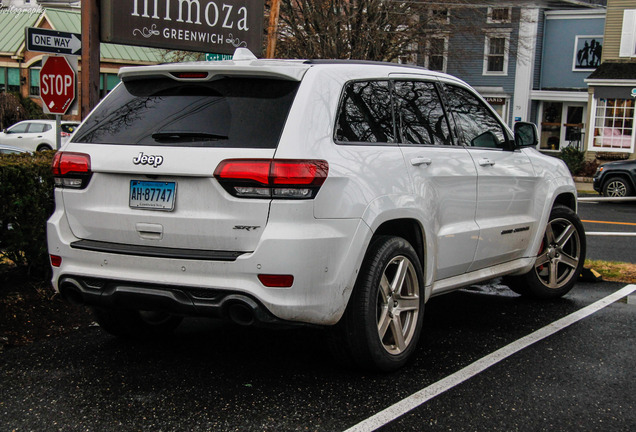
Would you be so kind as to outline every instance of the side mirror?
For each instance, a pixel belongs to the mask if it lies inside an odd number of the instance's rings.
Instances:
[[[515,141],[515,145],[517,148],[524,147],[536,147],[538,144],[538,131],[536,125],[532,123],[526,122],[518,122],[514,124]]]

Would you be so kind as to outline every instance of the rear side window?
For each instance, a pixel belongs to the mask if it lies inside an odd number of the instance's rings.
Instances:
[[[84,143],[133,145],[203,147],[276,148],[299,83],[272,79],[246,78],[224,78],[208,82],[185,83],[164,78],[131,81],[118,85],[95,110],[74,136],[73,142]]]
[[[506,140],[506,135],[503,127],[499,122],[494,114],[474,95],[465,89],[449,85],[446,85],[446,92],[448,105],[456,124],[462,133],[464,145],[473,147],[500,148],[504,147]]]
[[[37,123],[31,123],[28,130],[29,133],[41,133],[47,131],[51,129],[51,126],[47,124]]]
[[[433,145],[451,145],[450,131],[439,95],[433,83],[418,81],[395,81],[395,92],[397,116],[396,120],[401,139],[401,143],[408,144]]]
[[[395,143],[395,132],[393,122],[393,115],[391,103],[391,94],[388,81],[364,81],[348,83],[345,87],[343,98],[340,105],[335,136],[336,142],[381,143]]]

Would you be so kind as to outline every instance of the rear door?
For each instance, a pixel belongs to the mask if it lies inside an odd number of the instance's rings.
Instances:
[[[73,234],[80,239],[129,245],[206,250],[247,252],[254,250],[267,222],[270,200],[235,198],[224,189],[213,176],[221,160],[240,158],[272,159],[298,85],[296,81],[275,79],[226,77],[210,80],[161,78],[137,79],[120,84],[94,111],[64,148],[64,152],[78,152],[90,155],[92,176],[86,188],[81,190],[63,189],[63,202]]]
[[[396,122],[406,166],[427,219],[432,221],[431,227],[436,245],[436,271],[435,280],[460,275],[467,271],[472,263],[478,243],[479,228],[475,222],[475,213],[477,186],[477,173],[470,155],[464,147],[453,145],[449,126],[436,85],[432,82],[421,80],[395,80],[394,85],[394,92],[396,103]]]

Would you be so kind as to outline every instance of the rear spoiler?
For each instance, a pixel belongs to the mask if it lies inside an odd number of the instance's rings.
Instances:
[[[140,79],[147,79],[153,77],[160,77],[189,82],[196,81],[204,82],[213,80],[217,77],[230,75],[237,76],[280,79],[294,81],[300,81],[311,66],[301,61],[258,59],[247,48],[240,48],[235,51],[233,60],[172,63],[151,66],[129,67],[122,67],[119,72],[119,78],[124,82]]]

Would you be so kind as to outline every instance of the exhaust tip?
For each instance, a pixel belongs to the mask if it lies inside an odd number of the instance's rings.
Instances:
[[[83,305],[86,303],[82,291],[81,287],[78,282],[73,279],[65,278],[60,281],[59,290],[60,295],[62,299],[72,304],[77,305]]]
[[[254,310],[250,306],[244,303],[235,302],[228,306],[228,316],[231,321],[239,325],[245,326],[249,326],[255,323],[255,317]]]
[[[72,286],[66,285],[60,287],[60,294],[62,298],[66,301],[74,305],[83,305],[84,301],[83,297],[80,291],[76,288]]]

